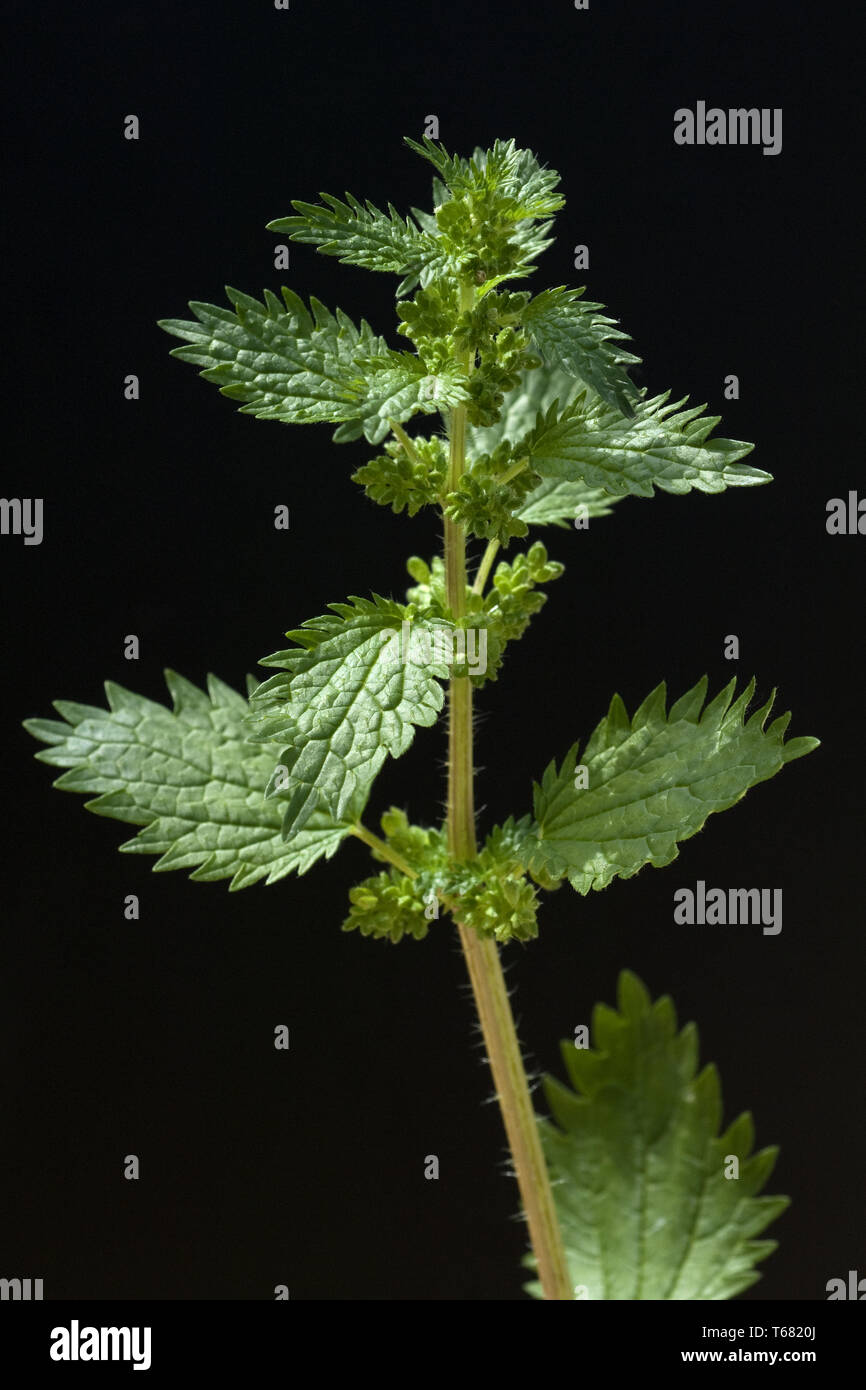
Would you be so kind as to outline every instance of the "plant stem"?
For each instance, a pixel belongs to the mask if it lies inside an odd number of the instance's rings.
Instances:
[[[355,822],[352,827],[351,833],[361,840],[382,857],[411,879],[418,877],[416,871],[396,852],[383,840],[360,822]]]
[[[528,465],[529,460],[528,457],[519,460],[515,463],[504,473],[497,477],[496,481],[499,485],[503,485],[521,473]]]
[[[449,851],[457,859],[473,858],[477,852],[474,818],[472,706],[472,686],[469,677],[451,678],[449,686],[449,741],[447,826]],[[466,539],[463,527],[444,517],[444,556],[447,604],[456,622],[464,618],[466,611]],[[452,408],[450,422],[448,491],[455,491],[465,468],[466,406]],[[470,310],[475,297],[471,285],[460,284],[460,311]],[[468,349],[457,357],[467,374],[471,369],[473,353]]]
[[[500,540],[493,539],[488,542],[472,586],[473,593],[480,596],[482,594],[495,558],[500,546]]]
[[[444,554],[447,603],[452,610],[454,619],[462,618],[465,613],[466,565],[465,534],[463,528],[444,516]],[[449,469],[447,491],[454,491],[462,474],[465,454],[465,439],[466,409],[464,405],[452,409],[451,416]],[[463,678],[465,684],[469,685],[468,679]]]
[[[423,468],[424,464],[411,438],[399,423],[389,418],[388,422],[391,429],[395,436],[402,445],[407,454],[415,464]]]
[[[571,1300],[573,1296],[550,1186],[496,942],[459,923],[458,927],[525,1213],[545,1298],[552,1300]],[[476,856],[473,773],[472,684],[468,677],[451,678],[449,694],[449,734],[447,831],[449,852],[458,861]],[[466,542],[464,529],[445,519],[444,532],[447,601],[455,620],[463,619],[466,609]],[[461,405],[452,410],[450,431],[449,490],[455,489],[465,466],[466,407]],[[473,293],[471,287],[461,286],[461,308],[471,307]],[[466,353],[462,363],[468,371],[472,362]],[[488,570],[495,554],[488,545]]]
[[[573,1293],[547,1171],[497,946],[493,939],[479,937],[475,931],[460,925],[459,930],[517,1178],[542,1287],[547,1300],[573,1300]]]

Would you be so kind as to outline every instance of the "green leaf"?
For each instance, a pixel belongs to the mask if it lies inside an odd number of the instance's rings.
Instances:
[[[284,834],[295,834],[319,805],[340,821],[350,803],[368,791],[387,756],[400,756],[412,742],[415,726],[432,726],[442,706],[449,665],[436,658],[436,644],[448,638],[453,625],[441,620],[415,620],[407,625],[405,644],[403,638],[404,606],[375,595],[372,601],[352,596],[348,604],[330,604],[331,614],[304,622],[301,629],[286,634],[298,645],[263,659],[260,664],[280,668],[280,673],[261,684],[252,694],[250,723],[257,739],[284,744],[279,764],[268,786],[268,796],[282,797],[285,809]]]
[[[584,389],[579,381],[559,369],[543,366],[522,373],[520,383],[505,395],[499,419],[491,426],[467,426],[467,449],[470,459],[470,469],[475,467],[474,460],[492,458],[510,444],[509,463],[527,453],[525,444],[541,415],[545,415],[557,400],[563,409]],[[527,525],[568,525],[583,517],[590,518],[609,515],[614,502],[618,500],[599,488],[591,488],[581,482],[550,478],[540,480],[530,461],[529,480],[534,485],[513,512],[514,519]],[[512,534],[520,534],[519,528],[511,527]]]
[[[627,416],[631,416],[638,389],[627,375],[626,366],[642,360],[618,345],[629,336],[616,327],[616,321],[599,312],[605,306],[580,299],[585,289],[567,289],[561,286],[542,292],[530,301],[523,315],[523,326],[528,329],[536,346],[549,366],[557,367],[593,387],[606,402]]]
[[[688,398],[667,404],[670,392],[638,402],[632,419],[628,420],[590,392],[577,396],[559,414],[555,402],[538,420],[535,427],[521,443],[529,454],[532,468],[542,477],[580,483],[615,497],[629,494],[650,498],[655,487],[677,495],[694,489],[715,494],[729,487],[771,482],[770,474],[736,461],[751,452],[753,444],[721,438],[707,439],[721,417],[702,415],[705,405],[679,410]]]
[[[321,253],[338,256],[341,262],[376,270],[404,275],[411,270],[420,268],[438,250],[435,239],[423,231],[409,218],[403,218],[389,202],[387,215],[367,199],[366,206],[347,192],[345,204],[328,193],[320,193],[321,205],[291,200],[297,214],[267,223],[267,230],[289,234],[291,240],[316,245]]]
[[[584,483],[548,478],[539,483],[527,497],[515,513],[516,517],[531,525],[556,525],[562,527],[573,524],[579,519],[607,516],[611,513],[613,505],[622,498],[611,496],[603,490],[590,488]]]
[[[402,422],[420,410],[428,414],[468,400],[464,374],[454,363],[432,376],[415,354],[390,350],[363,319],[358,329],[339,308],[333,316],[319,301],[311,297],[312,316],[292,290],[282,289],[285,311],[274,293],[265,290],[265,305],[239,291],[225,287],[236,312],[197,302],[189,303],[199,322],[168,319],[158,323],[166,332],[187,340],[191,346],[173,349],[171,355],[203,367],[200,376],[219,385],[222,394],[245,403],[240,412],[289,423],[339,422],[335,438],[340,442],[365,435],[369,442],[379,444],[390,431],[389,418]]]
[[[639,978],[625,970],[618,980],[618,1011],[597,1004],[593,1017],[593,1049],[577,1049],[572,1041],[561,1044],[571,1087],[546,1076],[544,1089],[555,1122],[538,1120],[572,1284],[580,1298],[591,1300],[726,1300],[758,1281],[755,1265],[776,1249],[776,1241],[754,1239],[790,1205],[787,1197],[758,1197],[773,1168],[778,1150],[770,1147],[752,1155],[754,1132],[751,1116],[745,1113],[720,1135],[722,1107],[719,1078],[712,1064],[697,1073],[698,1037],[693,1023],[678,1033],[675,1010],[669,996],[653,1002]],[[732,1171],[731,1156],[738,1158],[739,1176],[725,1176]],[[537,1282],[527,1290],[541,1298]]]
[[[564,197],[555,191],[560,178],[556,171],[543,168],[530,150],[517,148],[514,140],[496,140],[492,150],[485,151],[477,147],[471,159],[448,155],[444,146],[425,136],[422,144],[404,136],[406,144],[433,164],[448,192],[454,198],[486,198],[500,215],[506,215],[514,221],[547,217],[564,206]],[[440,194],[438,202],[444,201]]]
[[[350,819],[340,823],[319,810],[289,846],[282,836],[280,808],[264,794],[280,749],[250,746],[246,726],[247,700],[211,675],[207,694],[170,670],[164,674],[173,700],[173,710],[108,682],[105,687],[110,710],[60,701],[54,703],[63,721],[31,719],[23,727],[50,747],[35,754],[40,761],[69,769],[53,784],[62,789],[99,795],[85,806],[95,813],[147,828],[120,847],[123,852],[161,855],[154,870],[195,869],[191,877],[199,882],[231,878],[230,891],[245,887],[263,878],[271,884],[295,869],[303,874],[319,857],[331,858],[364,806],[360,802],[350,809]]]
[[[776,694],[746,720],[745,715],[756,686],[753,679],[733,704],[736,681],[732,681],[705,707],[706,677],[665,712],[666,689],[663,682],[644,700],[630,721],[619,695],[614,696],[607,716],[597,726],[580,758],[587,775],[578,774],[578,744],[572,748],[559,769],[551,762],[535,792],[535,822],[521,850],[529,871],[553,878],[567,877],[579,894],[606,887],[614,877],[630,878],[648,863],[661,868],[678,856],[677,844],[699,832],[709,815],[734,805],[750,788],[776,774],[783,765],[818,747],[818,740],[807,736],[783,741],[790,714],[780,716],[764,729]]]

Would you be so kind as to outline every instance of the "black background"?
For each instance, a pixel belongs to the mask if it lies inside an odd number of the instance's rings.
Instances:
[[[394,281],[292,245],[290,272],[275,272],[268,222],[322,190],[428,207],[431,169],[402,143],[436,113],[445,147],[462,154],[511,136],[561,172],[567,203],[531,286],[584,282],[632,334],[640,384],[710,404],[727,436],[756,442],[750,461],[775,475],[771,487],[626,501],[584,533],[548,529],[543,539],[567,567],[543,613],[478,702],[479,828],[531,807],[531,779],[594,726],[617,689],[631,710],[662,677],[675,697],[707,670],[713,691],[737,673],[794,710],[791,734],[816,734],[823,744],[689,841],[673,865],[581,900],[566,887],[545,902],[539,941],[505,950],[522,1040],[533,1071],[562,1071],[557,1049],[629,966],[701,1028],[702,1058],[719,1064],[728,1118],[752,1108],[759,1142],[783,1146],[769,1190],[790,1193],[794,1204],[769,1232],[782,1242],[747,1299],[824,1299],[827,1280],[866,1266],[862,1221],[862,579],[866,538],[826,535],[826,500],[864,486],[855,326],[862,311],[859,228],[851,207],[861,81],[838,10],[786,3],[567,3],[383,5],[224,3],[9,7],[3,496],[45,498],[44,543],[2,537],[6,902],[2,919],[2,1275],[44,1278],[46,1298],[269,1299],[280,1282],[298,1299],[520,1299],[524,1238],[458,946],[449,925],[397,947],[339,933],[349,886],[372,870],[359,843],[303,877],[234,894],[115,852],[127,828],[83,813],[80,797],[56,794],[20,722],[60,697],[100,704],[106,677],[162,700],[164,666],[201,683],[209,669],[236,686],[293,626],[349,593],[402,594],[404,556],[438,548],[436,522],[375,508],[348,477],[372,453],[363,442],[334,447],[330,429],[255,422],[175,359],[156,319],[186,316],[189,298],[223,303],[225,282],[257,295],[282,283],[367,319],[395,345]],[[784,108],[783,149],[676,147],[672,112],[696,104]],[[782,887],[784,928],[674,926],[673,892],[702,878],[710,885]],[[367,822],[393,802],[428,822],[441,812],[444,723],[381,774]],[[124,1154],[140,1155],[141,1180],[123,1180]],[[290,1025],[290,1052],[273,1051],[275,1024]],[[275,504],[291,507],[291,531],[273,530]],[[589,273],[573,270],[574,244],[590,246]],[[126,894],[140,895],[141,921],[123,920]],[[740,636],[740,662],[721,657],[727,633]],[[440,1156],[440,1181],[423,1180],[425,1154]],[[140,376],[141,401],[124,400],[123,377]],[[739,375],[740,401],[722,400],[726,374]],[[140,635],[141,660],[123,660],[127,633]],[[127,113],[142,122],[137,144],[122,138]]]

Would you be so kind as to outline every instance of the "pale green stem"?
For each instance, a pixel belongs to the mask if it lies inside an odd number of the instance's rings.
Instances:
[[[383,840],[361,823],[356,821],[351,828],[351,833],[361,840],[373,850],[407,876],[412,879],[417,877],[416,871],[395,851]]]
[[[476,574],[472,589],[473,593],[480,596],[482,594],[495,558],[500,546],[500,540],[494,539],[489,541]]]
[[[415,464],[423,469],[425,465],[411,438],[397,421],[389,419],[388,423],[395,436],[402,445],[407,454]]]
[[[472,589],[473,593],[480,596],[482,594],[495,558],[500,546],[500,540],[494,539],[489,541],[476,574]],[[505,484],[525,469],[528,465],[529,459],[525,458],[517,462],[496,480],[500,484]]]
[[[527,457],[516,462],[500,476],[495,479],[500,486],[510,481],[526,468],[529,462],[529,458]]]
[[[511,1153],[544,1295],[549,1300],[572,1300],[573,1294],[533,1108],[496,942],[461,924],[457,905],[459,931]],[[447,831],[449,852],[455,860],[467,860],[476,855],[473,775],[472,683],[467,676],[450,680]],[[444,518],[446,597],[455,621],[464,617],[466,610],[466,539],[464,529]],[[466,406],[457,406],[451,413],[448,491],[456,489],[465,465]],[[461,309],[472,307],[472,286],[461,285]],[[459,359],[467,372],[471,367],[471,354],[465,353]]]

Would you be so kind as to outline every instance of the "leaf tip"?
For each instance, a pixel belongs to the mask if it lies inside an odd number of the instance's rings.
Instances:
[[[640,1018],[650,1009],[651,998],[648,990],[639,977],[632,971],[628,969],[623,969],[618,977],[617,994],[617,1000],[620,1013],[632,1019]]]

